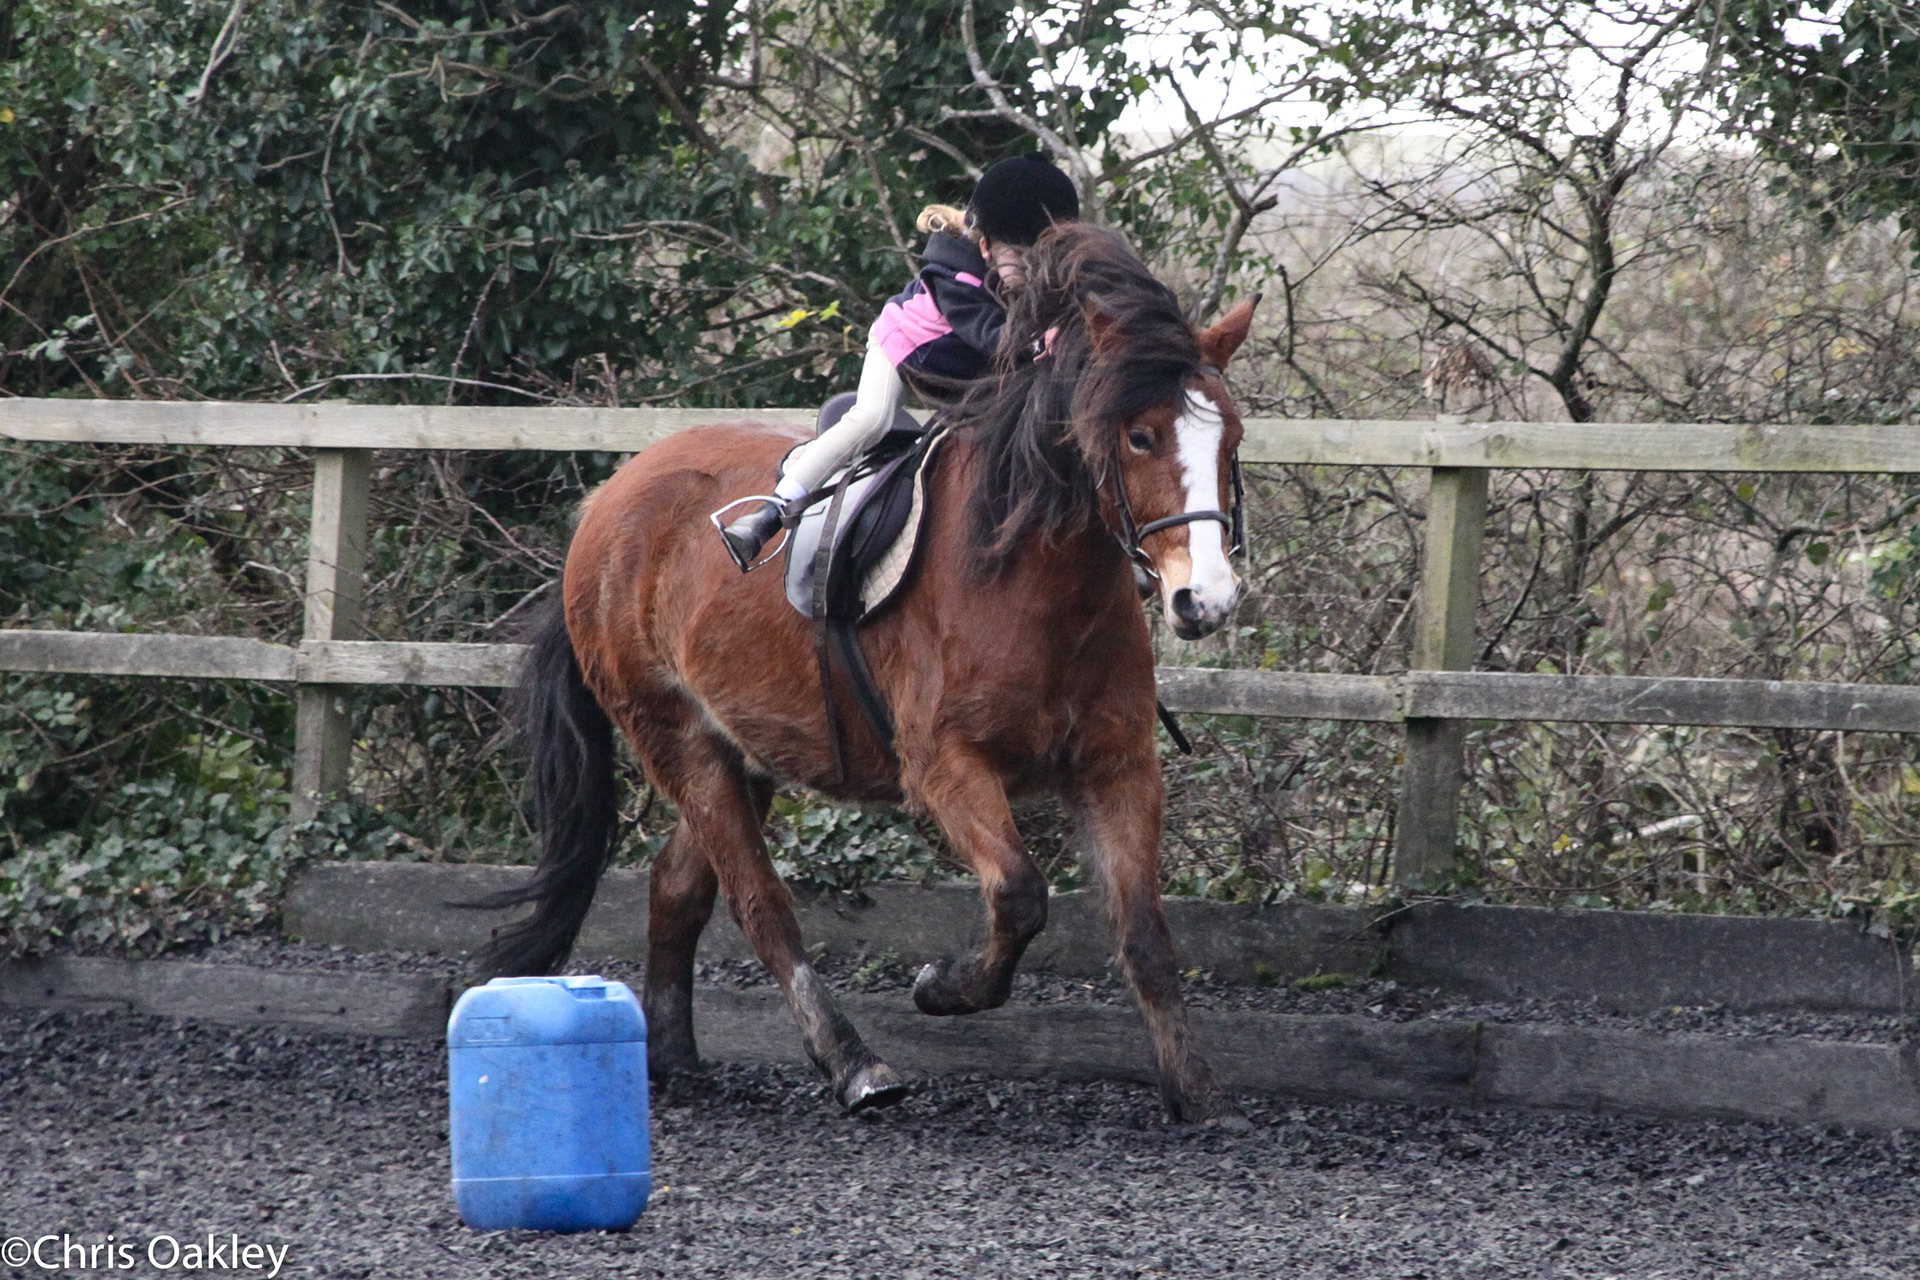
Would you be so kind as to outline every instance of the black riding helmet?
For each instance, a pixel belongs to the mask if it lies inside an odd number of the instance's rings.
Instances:
[[[971,220],[981,233],[994,242],[1030,247],[1053,222],[1077,219],[1080,201],[1073,181],[1040,152],[1002,159],[989,167],[978,181],[970,205]]]

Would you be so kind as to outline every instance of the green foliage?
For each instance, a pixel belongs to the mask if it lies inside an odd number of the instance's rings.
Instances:
[[[0,709],[0,957],[41,949],[57,938],[151,949],[256,923],[270,914],[294,857],[285,811],[286,778],[260,740],[219,724],[219,715],[243,720],[252,709],[244,687],[209,686],[184,700],[219,714],[190,719],[155,717],[156,709],[174,701],[153,682],[101,681],[14,675],[7,677]],[[95,731],[132,723],[133,733]]]
[[[922,200],[965,198],[965,170],[1035,144],[1018,124],[946,111],[987,106],[958,44],[960,6],[940,0],[771,8],[672,0],[521,9],[426,1],[313,5],[297,0],[0,0],[0,192],[0,342],[0,379],[16,392],[259,398],[347,392],[376,399],[574,399],[583,368],[623,401],[672,398],[683,404],[815,404],[853,378],[864,324],[909,268],[900,251]],[[1138,90],[1124,69],[1120,4],[1105,0],[1079,9],[1054,46],[1073,51],[1077,75],[1042,87],[1031,17],[1004,3],[979,6],[978,33],[993,74],[1017,107],[1096,140]],[[762,168],[747,153],[772,137],[789,153]],[[798,309],[814,319],[798,328],[766,319]],[[749,86],[721,89],[747,58]]]
[[[1313,975],[1296,980],[1292,985],[1299,990],[1311,992],[1338,989],[1348,985],[1349,980],[1345,975],[1334,973]]]
[[[169,763],[198,765],[199,776],[149,775],[104,796],[92,822],[23,840],[10,827],[0,853],[0,960],[46,951],[55,945],[150,954],[187,942],[217,940],[273,921],[293,876],[311,860],[368,857],[407,861],[416,843],[361,804],[338,803],[308,824],[294,825],[287,819],[285,775],[259,765],[253,743],[243,740],[191,743]]]
[[[93,946],[112,945],[153,952],[180,941],[246,929],[270,918],[289,872],[298,865],[296,833],[287,825],[284,807],[266,807],[258,790],[185,785],[166,778],[121,786],[97,823],[83,828],[53,831],[37,842],[13,845],[0,867],[0,957],[43,950],[57,939]]]
[[[329,386],[328,378],[405,374],[566,382],[579,361],[606,355],[646,392],[680,387],[711,346],[712,310],[794,258],[785,280],[804,280],[814,254],[835,266],[817,301],[852,267],[859,297],[898,264],[857,250],[870,233],[860,210],[781,200],[780,189],[698,123],[706,81],[739,39],[735,15],[723,5],[612,3],[526,13],[423,0],[401,5],[308,5],[295,0],[258,0],[222,39],[223,4],[134,0],[7,0],[0,17],[0,101],[13,116],[0,130],[0,188],[19,192],[0,212],[0,267],[13,276],[0,329],[0,375],[18,390],[254,397]],[[726,354],[772,362],[729,392],[751,402],[820,399],[820,386],[785,383],[794,334],[747,326]],[[688,230],[673,241],[671,270],[635,271],[634,243],[664,224]],[[742,244],[768,245],[768,263],[737,251]]]
[[[775,800],[769,831],[769,845],[776,869],[790,881],[847,891],[877,879],[925,879],[939,871],[939,858],[932,844],[912,820],[899,812],[835,806],[782,795]]]
[[[1719,31],[1737,74],[1725,98],[1728,109],[1754,130],[1764,149],[1808,179],[1828,219],[1897,214],[1908,229],[1920,226],[1920,23],[1907,0],[1747,0],[1702,13],[1701,21],[1724,24]],[[1815,32],[1813,40],[1794,37]]]

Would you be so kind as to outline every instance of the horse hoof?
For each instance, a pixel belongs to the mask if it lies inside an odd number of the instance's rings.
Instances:
[[[922,1013],[932,1016],[955,1016],[975,1012],[977,1007],[964,998],[949,977],[950,961],[943,960],[925,965],[916,978],[912,993],[915,1004]]]
[[[838,1091],[839,1101],[849,1115],[892,1106],[904,1101],[910,1089],[892,1069],[883,1063],[873,1063],[854,1073]]]

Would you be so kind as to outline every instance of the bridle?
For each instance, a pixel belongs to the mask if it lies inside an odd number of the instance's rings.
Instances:
[[[1201,521],[1214,521],[1226,526],[1232,536],[1228,555],[1241,555],[1245,552],[1244,480],[1237,448],[1230,469],[1233,498],[1231,511],[1205,510],[1184,512],[1136,525],[1120,467],[1111,469],[1113,495],[1120,525],[1114,535],[1130,561],[1145,574],[1157,581],[1160,576],[1154,561],[1141,544],[1145,538],[1166,529]],[[1221,377],[1220,369],[1204,364],[1200,371],[1203,376]]]
[[[1233,498],[1231,511],[1207,510],[1184,512],[1138,525],[1134,519],[1121,466],[1111,468],[1113,494],[1120,527],[1113,532],[1123,551],[1138,571],[1155,581],[1161,579],[1157,566],[1142,545],[1143,539],[1162,530],[1201,521],[1215,521],[1227,527],[1231,536],[1228,556],[1245,554],[1244,479],[1237,448],[1230,469]],[[1156,698],[1156,716],[1181,754],[1193,755],[1193,746],[1164,702]],[[1202,365],[1202,376],[1221,377],[1220,370],[1210,365]],[[1105,473],[1096,484],[1096,491],[1106,485]]]

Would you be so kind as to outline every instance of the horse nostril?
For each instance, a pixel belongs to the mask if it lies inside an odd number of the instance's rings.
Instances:
[[[1201,612],[1191,588],[1182,587],[1172,593],[1171,602],[1176,616],[1184,621],[1193,622],[1200,620]]]

